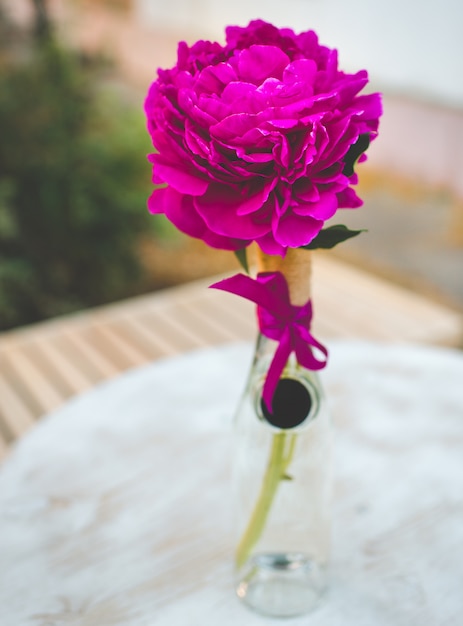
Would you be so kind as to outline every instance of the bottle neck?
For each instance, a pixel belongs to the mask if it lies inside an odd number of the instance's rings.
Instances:
[[[259,334],[257,341],[254,358],[245,395],[249,396],[256,415],[273,426],[284,430],[307,425],[317,416],[323,401],[323,393],[317,371],[308,370],[298,363],[294,353],[290,355],[276,388],[272,404],[273,408],[271,412],[267,410],[262,397],[265,380],[278,343]]]

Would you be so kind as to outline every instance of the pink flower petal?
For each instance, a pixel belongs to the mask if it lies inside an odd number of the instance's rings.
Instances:
[[[148,199],[147,203],[148,211],[152,214],[164,214],[164,202],[165,188],[156,188],[151,194]]]
[[[195,238],[201,238],[206,230],[205,223],[195,210],[191,196],[187,196],[176,191],[170,187],[166,187],[158,190],[153,193],[149,201],[149,212],[164,213],[173,224],[183,232]]]
[[[242,136],[247,132],[256,126],[256,115],[247,113],[239,113],[237,114],[231,114],[218,123],[210,127],[211,136],[226,142]]]
[[[260,84],[267,78],[272,77],[281,79],[284,70],[290,61],[289,57],[279,48],[275,46],[261,45],[252,45],[247,49],[243,50],[239,53],[238,60],[238,70],[241,81],[242,80],[256,84]]]
[[[338,205],[341,208],[357,208],[363,205],[362,199],[358,197],[354,190],[352,188],[348,187],[341,192],[337,193]]]
[[[228,84],[225,88],[222,94],[222,101],[230,105],[231,112],[238,113],[244,111],[255,114],[265,109],[268,105],[268,101],[266,95],[262,93],[251,83],[236,81]]]
[[[155,190],[148,201],[148,208],[151,213],[165,213],[166,217],[181,231],[190,236],[201,239],[211,246],[219,249],[236,250],[241,248],[249,244],[246,240],[223,237],[209,230],[204,221],[195,209],[192,197],[183,195],[168,187],[161,189]]]
[[[294,213],[301,216],[309,216],[316,219],[325,221],[332,217],[336,212],[338,208],[338,202],[336,194],[331,192],[321,192],[319,199],[315,202],[305,204],[299,203],[291,208]]]
[[[175,164],[163,163],[160,156],[154,155],[153,162],[158,178],[170,185],[178,192],[195,196],[204,194],[208,187],[209,183],[208,181],[193,174],[183,169],[183,164]]]
[[[199,131],[198,126],[187,119],[185,122],[185,142],[192,153],[199,156],[204,159],[211,160],[211,151],[210,144]]]
[[[319,200],[320,194],[317,186],[312,183],[310,179],[299,179],[293,186],[293,194],[298,203],[303,204],[307,203],[307,204],[315,202]]]
[[[221,94],[225,86],[232,81],[236,81],[237,77],[235,72],[229,63],[220,63],[216,65],[204,68],[198,75],[194,89],[200,92],[205,92],[213,94]]]
[[[290,247],[297,248],[306,245],[311,242],[321,229],[323,225],[323,221],[317,220],[309,216],[303,217],[288,212],[286,215],[278,219],[273,228],[273,232],[276,242],[285,247]]]
[[[312,85],[318,69],[314,60],[310,59],[301,59],[294,61],[285,68],[283,75],[283,81],[286,83],[303,82],[308,85]]]
[[[247,213],[251,211],[258,211],[266,201],[268,194],[264,189],[251,196],[246,196],[241,193],[217,184],[212,184],[204,196],[194,198],[194,206],[206,223],[209,229],[223,236],[241,238],[247,240],[262,236],[270,230],[270,223],[255,223],[252,218],[252,214]]]
[[[288,248],[276,242],[274,238],[272,232],[265,235],[256,239],[256,242],[264,253],[271,255],[278,255],[284,257]]]

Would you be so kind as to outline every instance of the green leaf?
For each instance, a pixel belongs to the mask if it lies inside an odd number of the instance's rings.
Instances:
[[[355,144],[351,146],[345,156],[344,161],[344,168],[342,173],[346,176],[351,177],[354,173],[354,167],[359,157],[368,149],[370,142],[370,133],[366,133],[359,136]]]
[[[249,265],[248,267],[246,248],[241,248],[241,249],[234,251],[234,253],[240,264],[248,275],[249,273]]]
[[[363,232],[365,232],[365,229],[357,230],[350,230],[344,225],[334,225],[320,231],[318,235],[307,245],[301,247],[308,250],[323,249],[330,249],[337,245],[337,244],[354,237]]]
[[[293,477],[290,475],[285,473],[284,475],[283,473],[282,480],[286,480],[289,481],[293,480]]]

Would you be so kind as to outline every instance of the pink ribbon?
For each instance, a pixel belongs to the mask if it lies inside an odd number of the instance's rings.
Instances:
[[[240,274],[213,284],[209,287],[232,293],[252,301],[258,305],[257,312],[260,331],[265,336],[279,343],[269,368],[263,390],[263,398],[268,410],[271,412],[273,395],[285,366],[291,353],[295,352],[298,363],[305,368],[312,370],[320,370],[327,364],[328,350],[309,333],[312,316],[312,306],[310,298],[304,306],[291,305],[288,286],[285,277],[279,272],[259,273],[256,279]],[[317,349],[325,356],[325,360],[318,360],[313,354],[312,347]]]

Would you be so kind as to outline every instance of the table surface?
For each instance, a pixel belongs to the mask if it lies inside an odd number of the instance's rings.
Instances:
[[[232,583],[229,483],[231,418],[246,377],[253,347],[242,344],[193,352],[132,371],[77,398],[49,416],[21,440],[0,471],[0,624],[7,626],[197,626],[282,623],[253,614],[235,599]],[[463,355],[457,351],[417,346],[342,341],[332,343],[329,367],[322,374],[335,424],[335,480],[333,548],[329,592],[312,615],[291,620],[292,626],[402,626],[461,625],[463,612],[463,558]]]

